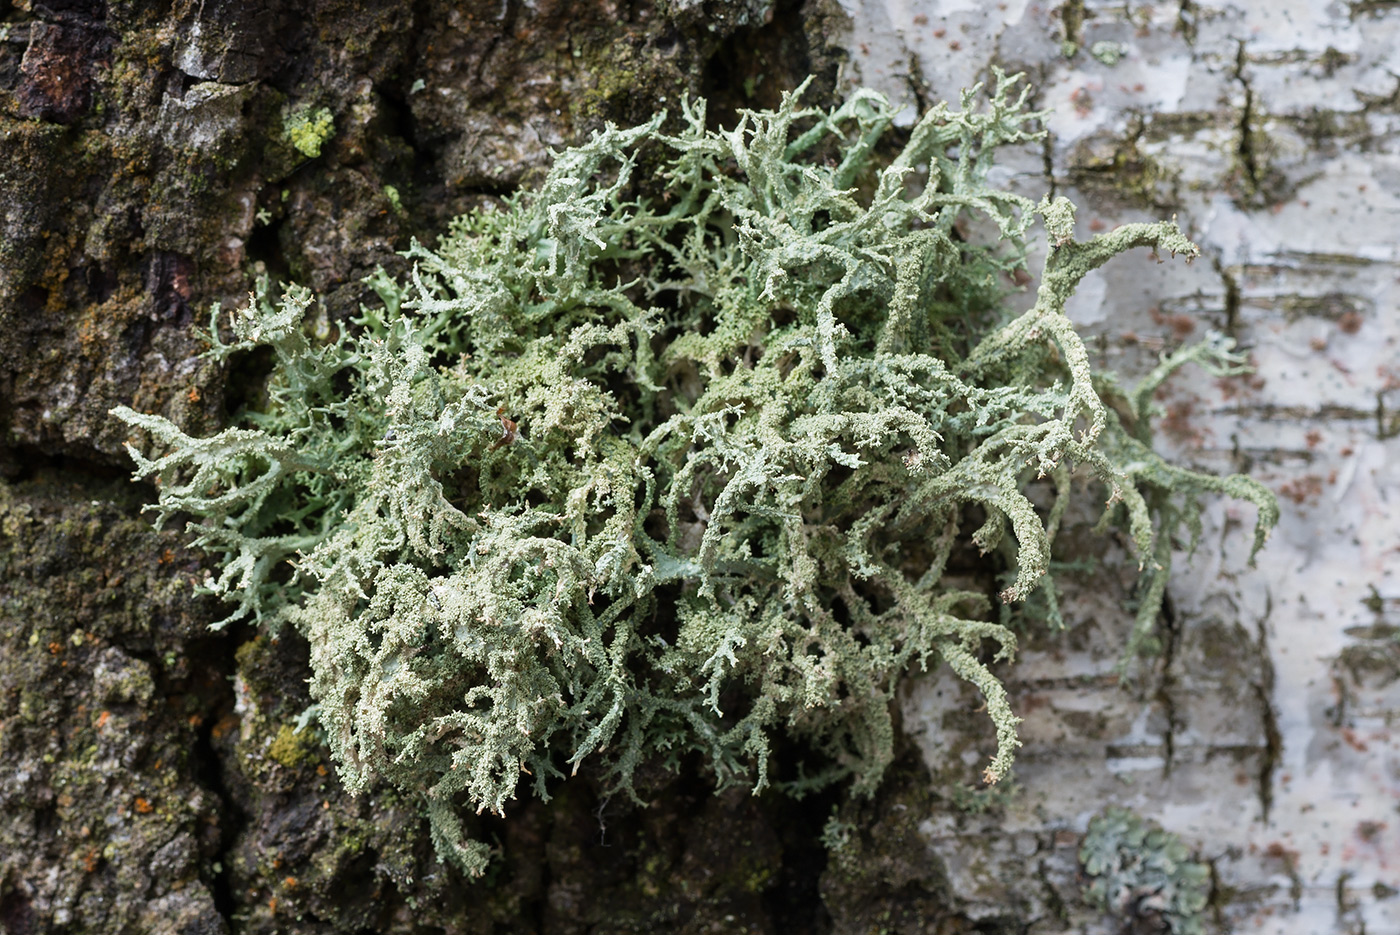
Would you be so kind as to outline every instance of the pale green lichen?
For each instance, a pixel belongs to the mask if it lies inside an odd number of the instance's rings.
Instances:
[[[1084,274],[1130,247],[1196,254],[1174,223],[1136,224],[1078,242],[1068,201],[1035,203],[986,184],[995,148],[1037,138],[1011,80],[1001,79],[988,108],[937,106],[887,165],[875,155],[897,112],[880,95],[861,90],[833,112],[801,107],[794,93],[774,112],[744,113],[732,131],[706,131],[703,102],[684,103],[675,135],[660,116],[636,129],[610,128],[558,155],[542,187],[459,219],[434,251],[415,243],[408,276],[367,280],[382,302],[325,344],[307,339],[309,292],[293,286],[274,304],[264,282],[223,344],[215,311],[213,358],[269,346],[276,358],[263,406],[213,438],[191,438],[160,417],[116,410],[162,453],[152,460],[132,448],[139,475],[160,480],[159,517],[193,513],[198,543],[221,561],[206,588],[234,603],[234,616],[297,629],[309,641],[317,715],[346,786],[357,793],[382,780],[423,800],[440,854],[479,874],[488,850],[463,832],[461,809],[502,811],[527,775],[537,794],[590,758],[624,792],[643,761],[677,768],[686,754],[702,754],[718,785],[779,783],[795,793],[845,777],[869,794],[892,757],[894,684],[910,665],[942,661],[982,691],[998,742],[986,776],[999,779],[1012,762],[1017,719],[983,652],[1010,659],[1016,639],[989,615],[991,595],[948,585],[942,572],[961,541],[1011,556],[1007,603],[1041,589],[1058,620],[1046,564],[1073,480],[1096,476],[1112,496],[1103,522],[1124,525],[1148,570],[1140,620],[1155,616],[1175,528],[1199,529],[1197,497],[1220,490],[1260,504],[1259,542],[1273,517],[1271,496],[1247,478],[1212,478],[1169,466],[1145,443],[1151,383],[1128,395],[1097,373],[1062,307]],[[1000,311],[1007,275],[1023,266],[1025,232],[1042,215],[1053,241],[1034,308],[1008,320]],[[770,740],[780,731],[808,751],[806,763],[770,764]],[[961,222],[978,218],[1000,231],[990,246],[968,242]],[[1053,507],[1038,509],[1026,493],[1040,476],[1052,479]],[[1187,355],[1228,365],[1218,342]]]
[[[301,104],[287,111],[283,119],[283,136],[300,153],[310,159],[319,157],[324,143],[334,134],[334,122],[332,112],[326,107],[315,108],[308,104]]]
[[[404,210],[400,193],[396,187],[385,184],[382,189],[383,193],[395,215],[404,216]]]
[[[1123,53],[1123,47],[1118,43],[1110,41],[1097,41],[1090,48],[1090,55],[1103,64],[1109,66],[1115,65],[1121,60]]]
[[[1123,808],[1111,808],[1091,821],[1079,854],[1089,884],[1084,892],[1090,904],[1121,917],[1136,931],[1136,920],[1154,918],[1161,921],[1172,935],[1205,935],[1201,915],[1208,902],[1210,887],[1210,869],[1207,864],[1192,860],[1189,850],[1177,835],[1167,832]]]

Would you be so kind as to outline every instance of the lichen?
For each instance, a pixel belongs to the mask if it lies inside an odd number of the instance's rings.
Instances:
[[[1106,41],[1097,41],[1090,48],[1090,55],[1103,64],[1109,66],[1115,65],[1121,60],[1123,53],[1123,47],[1116,42]]]
[[[308,104],[302,104],[288,110],[283,117],[283,133],[285,138],[296,150],[309,159],[314,159],[320,156],[323,144],[334,134],[334,120],[331,111],[326,107],[315,108]]]
[[[1204,863],[1191,860],[1189,850],[1178,836],[1147,822],[1127,809],[1112,807],[1091,821],[1079,855],[1090,883],[1084,892],[1090,903],[1105,911],[1135,919],[1155,916],[1174,935],[1204,935],[1201,913],[1208,903],[1210,868]]]
[[[267,755],[273,760],[290,769],[295,769],[315,756],[315,744],[307,733],[298,731],[293,725],[285,724],[280,726],[276,735],[268,746]]]
[[[683,102],[675,134],[661,116],[631,130],[611,127],[559,154],[542,186],[458,219],[435,249],[413,244],[411,273],[366,280],[381,301],[324,343],[307,338],[311,292],[291,285],[276,302],[264,280],[224,341],[214,309],[211,358],[270,348],[276,361],[261,407],[213,438],[190,437],[162,417],[114,410],[161,452],[151,459],[132,446],[138,476],[159,480],[159,519],[190,513],[196,542],[221,561],[204,586],[235,605],[230,618],[295,629],[309,641],[316,715],[349,791],[384,782],[422,801],[438,852],[472,875],[484,871],[489,848],[465,833],[462,811],[503,812],[523,780],[546,799],[554,782],[590,761],[625,795],[642,763],[677,769],[698,754],[719,787],[776,785],[798,794],[841,779],[868,795],[894,754],[890,699],[905,670],[941,662],[982,690],[998,742],[986,778],[1000,779],[1014,758],[1016,717],[986,658],[1010,659],[1016,637],[991,617],[993,605],[1041,592],[1052,624],[1059,616],[1047,563],[1070,490],[1094,478],[1111,494],[1103,524],[1124,527],[1145,569],[1135,646],[1149,641],[1178,527],[1200,534],[1199,498],[1218,491],[1258,504],[1257,548],[1276,514],[1269,493],[1247,478],[1205,476],[1168,465],[1150,449],[1148,400],[1162,378],[1191,359],[1222,370],[1237,366],[1223,339],[1174,355],[1132,393],[1090,369],[1089,355],[1062,308],[1084,274],[1135,246],[1196,255],[1174,223],[1134,224],[1078,242],[1067,200],[1033,202],[986,183],[996,147],[1038,137],[1013,80],[1001,77],[988,107],[976,109],[977,88],[927,114],[891,162],[877,156],[897,111],[880,95],[862,90],[831,112],[800,106],[801,89],[772,111],[743,113],[733,130],[706,130],[704,102]],[[943,569],[967,543],[1008,555],[1010,581],[997,597],[948,583]],[[1016,317],[1002,313],[1004,292],[1025,263],[1025,235],[1040,216],[1052,241],[1034,308]],[[967,238],[971,220],[999,232],[986,245]],[[772,763],[777,734],[803,753]],[[1049,478],[1049,507],[1036,507],[1027,492]]]

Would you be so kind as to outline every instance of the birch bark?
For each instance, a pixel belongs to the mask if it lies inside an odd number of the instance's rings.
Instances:
[[[988,76],[992,67],[1028,72],[1050,117],[1045,147],[1021,154],[1014,181],[1028,194],[1061,193],[1080,204],[1079,236],[1127,222],[1175,215],[1204,253],[1193,266],[1126,256],[1089,276],[1071,310],[1106,364],[1128,378],[1144,373],[1160,354],[1215,328],[1237,338],[1257,367],[1253,377],[1224,379],[1183,371],[1165,387],[1159,445],[1187,463],[1215,470],[1248,470],[1279,493],[1284,518],[1254,570],[1246,567],[1248,508],[1218,501],[1194,560],[1177,555],[1164,627],[1165,649],[1128,688],[1112,675],[1130,619],[1121,553],[1082,577],[1067,601],[1068,631],[1030,644],[1010,673],[1024,718],[1018,799],[995,820],[935,814],[920,827],[948,865],[954,891],[972,916],[1001,917],[1012,904],[1035,932],[1112,930],[1112,924],[1080,903],[1076,848],[1090,818],[1112,803],[1126,806],[1178,833],[1211,865],[1218,907],[1211,925],[1243,934],[1400,931],[1400,737],[1392,730],[1400,708],[1400,584],[1397,580],[1400,404],[1400,138],[1400,5],[1387,2],[1128,3],[931,0],[843,0],[851,25],[846,81],[876,86],[911,108]],[[919,679],[905,701],[906,720],[935,773],[947,774],[949,754],[982,757],[988,739],[959,730],[969,698],[951,679]]]

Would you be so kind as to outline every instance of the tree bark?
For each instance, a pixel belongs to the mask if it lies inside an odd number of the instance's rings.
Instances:
[[[1071,311],[1105,365],[1130,381],[1155,365],[1158,356],[1213,329],[1232,336],[1251,354],[1253,375],[1222,379],[1184,370],[1160,393],[1159,447],[1181,462],[1217,471],[1247,471],[1279,494],[1283,519],[1254,569],[1246,564],[1252,509],[1217,501],[1197,550],[1176,555],[1160,656],[1117,679],[1132,578],[1115,548],[1068,589],[1065,633],[1034,636],[1008,674],[1024,717],[1018,799],[988,819],[934,813],[920,826],[929,847],[946,862],[957,903],[972,917],[1013,918],[1033,932],[1151,930],[1129,913],[1110,920],[1083,903],[1078,849],[1090,818],[1110,805],[1124,805],[1178,833],[1210,865],[1213,890],[1206,930],[1281,933],[1389,931],[1400,923],[1394,722],[1400,704],[1394,554],[1400,534],[1395,508],[1395,405],[1400,196],[1395,50],[1400,44],[1400,7],[1393,3],[962,3],[854,3],[850,76],[915,105],[987,76],[991,66],[1029,73],[1051,132],[1042,150],[1024,152],[1017,182],[1027,194],[1062,193],[1079,205],[1079,237],[1129,221],[1175,216],[1204,254],[1190,267],[1145,256],[1120,258],[1086,279]],[[958,727],[971,700],[953,681],[932,674],[909,687],[904,718],[934,774],[957,774],[961,750],[988,746]],[[1068,555],[1100,552],[1076,538]]]
[[[1363,933],[1400,928],[1396,750],[1389,728],[1400,707],[1395,514],[1398,297],[1400,5],[1384,1],[1137,4],[862,0],[333,2],[25,0],[0,25],[0,887],[0,930],[6,933],[366,931],[1147,932],[1163,922],[1145,901],[1107,915],[1086,898],[1079,850],[1091,817],[1121,804],[1179,835],[1212,872],[1205,931]],[[990,75],[992,66],[1029,73],[1050,136],[1013,156],[1006,176],[1029,197],[1065,193],[1080,205],[1078,235],[1174,214],[1204,252],[1193,265],[1128,255],[1090,276],[1072,310],[1103,364],[1131,380],[1210,328],[1232,335],[1252,354],[1254,375],[1221,379],[1183,371],[1161,396],[1160,447],[1195,467],[1253,473],[1281,494],[1285,517],[1255,569],[1247,567],[1249,509],[1218,501],[1193,559],[1177,555],[1159,655],[1119,672],[1137,569],[1122,544],[1089,535],[1097,504],[1084,503],[1061,534],[1068,629],[1026,632],[1019,661],[1003,670],[1024,723],[1014,792],[980,790],[974,782],[992,739],[965,687],[940,671],[910,678],[900,699],[905,751],[873,800],[714,794],[700,776],[648,776],[649,809],[611,800],[584,774],[481,829],[500,849],[492,876],[470,885],[436,860],[417,809],[383,789],[350,799],[322,748],[294,729],[306,706],[307,647],[290,633],[207,629],[220,610],[194,593],[207,570],[178,529],[154,531],[139,510],[155,493],[132,484],[115,404],[164,414],[193,434],[214,431],[254,392],[267,364],[253,356],[227,369],[199,356],[210,303],[238,306],[259,273],[313,287],[329,320],[343,320],[371,298],[360,280],[378,265],[397,272],[410,237],[432,240],[455,215],[538,180],[550,150],[704,93],[721,123],[815,74],[814,100],[866,83],[919,111]]]

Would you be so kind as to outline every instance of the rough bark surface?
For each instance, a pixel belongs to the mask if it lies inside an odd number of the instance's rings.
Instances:
[[[1400,376],[1395,360],[1400,226],[1400,5],[1384,0],[1133,4],[876,0],[832,2],[332,2],[28,0],[7,9],[0,30],[0,932],[1166,932],[1149,899],[1107,916],[1086,902],[1078,851],[1090,817],[1118,802],[1180,834],[1213,871],[1205,931],[1354,934],[1400,929],[1400,753],[1390,727],[1400,707],[1394,500]],[[647,810],[604,799],[584,775],[492,826],[502,856],[490,877],[470,886],[435,860],[418,814],[386,793],[347,798],[324,752],[293,729],[306,704],[306,646],[249,629],[209,633],[217,609],[193,596],[202,561],[138,514],[152,495],[126,482],[125,430],[106,414],[119,402],[166,415],[193,433],[216,429],[256,384],[262,361],[224,370],[200,359],[195,327],[212,301],[239,304],[257,271],[314,287],[334,320],[366,298],[359,279],[470,206],[532,182],[548,153],[608,121],[635,122],[698,91],[720,106],[769,105],[810,71],[825,96],[858,81],[922,107],[990,74],[991,65],[1030,72],[1052,136],[1012,167],[1025,194],[1066,193],[1082,205],[1080,233],[1175,213],[1205,253],[1193,267],[1124,257],[1091,278],[1074,310],[1108,365],[1130,376],[1208,327],[1234,334],[1255,356],[1257,375],[1218,382],[1183,373],[1167,387],[1163,445],[1202,467],[1252,470],[1282,495],[1286,518],[1256,571],[1243,567],[1246,517],[1221,503],[1193,564],[1178,562],[1160,656],[1117,678],[1135,575],[1123,549],[1068,524],[1060,543],[1093,566],[1071,573],[1067,631],[1031,636],[1009,678],[1025,723],[1016,792],[990,794],[971,785],[990,741],[965,689],[937,673],[911,682],[902,707],[908,749],[873,801],[714,797],[702,779],[650,778]],[[334,125],[315,153],[298,122],[325,109]],[[845,842],[828,854],[819,840],[831,815]]]
[[[215,430],[254,389],[265,364],[254,358],[226,371],[201,360],[196,330],[213,301],[239,305],[257,272],[313,286],[331,319],[355,312],[366,293],[359,280],[417,237],[431,240],[455,214],[532,180],[549,153],[605,123],[637,123],[686,93],[706,92],[725,109],[754,100],[766,104],[813,71],[834,89],[838,50],[828,42],[838,9],[765,4],[436,2],[93,2],[7,6],[0,35],[0,539],[0,932],[92,932],[723,931],[813,930],[824,923],[817,891],[823,800],[815,823],[790,802],[712,796],[703,781],[658,777],[649,789],[658,806],[644,811],[603,799],[587,781],[571,784],[548,809],[532,802],[488,830],[503,855],[490,878],[471,886],[437,862],[417,811],[386,794],[346,797],[323,750],[292,729],[308,702],[306,646],[244,628],[210,634],[218,609],[192,595],[205,570],[177,532],[154,532],[139,510],[152,494],[129,483],[124,429],[107,414],[118,402],[165,414],[192,432]],[[746,95],[743,83],[762,72],[770,83]]]

